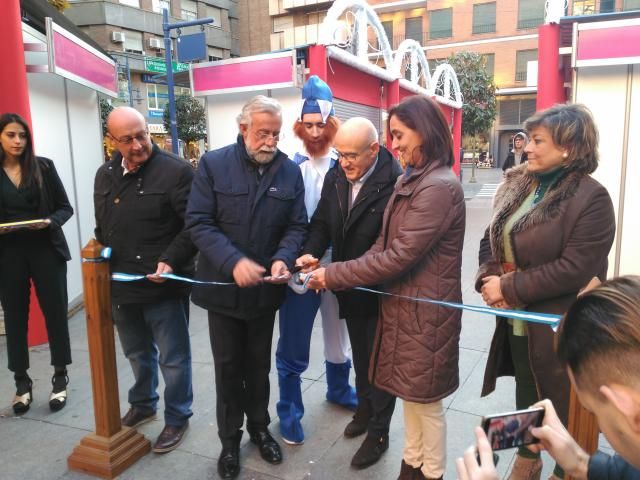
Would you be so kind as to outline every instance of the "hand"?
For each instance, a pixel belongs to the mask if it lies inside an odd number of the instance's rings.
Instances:
[[[232,273],[234,280],[240,288],[249,287],[258,285],[262,280],[263,276],[266,271],[265,268],[246,257],[244,257],[236,263]]]
[[[534,437],[540,439],[541,443],[531,445],[527,448],[535,452],[546,450],[564,470],[566,474],[577,479],[587,479],[589,456],[574,440],[559,419],[555,410],[550,400],[546,399],[536,403],[532,407],[543,407],[545,411],[542,427],[536,428],[532,428],[531,432]]]
[[[495,308],[507,310],[511,310],[513,309],[506,301],[502,300],[493,304],[492,307]]]
[[[500,276],[493,275],[482,278],[483,285],[481,291],[482,297],[487,305],[492,306],[500,302],[504,302],[504,298],[501,291],[500,284]]]
[[[300,271],[303,273],[308,273],[319,267],[319,260],[313,256],[309,254],[305,254],[297,259],[296,258],[295,265],[302,267]]]
[[[498,480],[499,478],[493,459],[493,453],[485,433],[482,428],[476,426],[475,432],[477,443],[477,448],[474,446],[469,447],[464,453],[463,458],[456,458],[456,468],[459,480]],[[476,460],[476,453],[479,457],[480,463]]]
[[[326,286],[325,273],[326,269],[324,267],[320,267],[313,271],[309,280],[307,284],[307,289],[313,289],[317,291],[328,288]]]
[[[155,283],[162,283],[166,281],[166,278],[160,277],[161,274],[166,273],[173,273],[173,270],[171,266],[163,262],[158,262],[157,269],[155,273],[146,275],[146,278]]]
[[[264,277],[263,280],[268,283],[277,284],[284,284],[288,282],[291,277],[291,273],[290,273],[286,264],[281,260],[276,260],[272,263],[271,270],[271,275],[268,277]]]

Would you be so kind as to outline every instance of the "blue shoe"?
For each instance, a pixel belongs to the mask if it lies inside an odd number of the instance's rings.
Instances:
[[[326,399],[330,402],[335,403],[351,410],[355,410],[358,404],[358,400],[355,389],[349,385],[349,376],[351,365],[350,360],[342,364],[337,364],[326,361],[326,368],[327,390]]]
[[[277,414],[280,420],[280,431],[284,442],[290,445],[300,445],[304,443],[304,432],[301,424],[301,420],[304,414],[304,406],[302,402],[301,385],[300,377],[296,375],[285,376],[279,374],[278,376],[280,395],[280,399],[277,403]]]

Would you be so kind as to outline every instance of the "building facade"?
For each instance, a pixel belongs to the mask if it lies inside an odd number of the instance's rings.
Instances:
[[[500,166],[509,151],[513,134],[520,130],[523,121],[536,110],[538,26],[545,20],[545,0],[367,0],[372,8],[378,14],[393,50],[406,38],[414,39],[422,45],[431,69],[455,52],[464,50],[478,53],[484,57],[487,68],[494,77],[498,96],[498,115],[491,134],[489,151]],[[276,50],[317,42],[320,25],[333,1],[315,0],[268,0],[268,21],[264,12],[266,0],[241,0],[256,16],[262,14],[261,20],[252,21],[261,23],[261,30],[251,30],[262,39],[253,38],[250,45],[241,39],[241,51],[245,54],[259,53],[266,50],[266,26],[270,26],[269,37],[269,50]],[[640,9],[640,0],[569,0],[566,15],[583,15]],[[378,55],[375,35],[371,32],[369,49],[371,61],[380,64],[383,59]],[[348,25],[352,20],[347,16],[343,19]]]
[[[147,118],[152,134],[161,145],[165,132],[162,119],[164,109],[168,101],[168,88],[163,77],[166,73],[162,21],[162,13],[165,8],[169,11],[170,23],[193,20],[210,16],[215,22],[209,25],[184,28],[180,34],[189,34],[204,31],[206,40],[206,61],[210,61],[239,56],[238,19],[238,6],[236,0],[71,0],[71,6],[64,14],[96,41],[118,62],[119,78],[119,96],[113,105],[129,105],[137,109]],[[188,65],[174,61],[173,72],[178,72],[174,94],[179,95],[189,94],[189,82],[186,73]],[[172,48],[175,52],[177,32],[172,30]]]

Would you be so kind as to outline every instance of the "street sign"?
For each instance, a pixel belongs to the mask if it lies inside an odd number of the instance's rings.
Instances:
[[[166,65],[164,59],[152,57],[144,57],[145,70],[157,73],[166,73]],[[189,70],[189,65],[185,63],[179,63],[174,61],[172,64],[174,72],[180,72]]]

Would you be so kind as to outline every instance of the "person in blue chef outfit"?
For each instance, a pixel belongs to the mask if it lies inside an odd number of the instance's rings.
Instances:
[[[339,317],[338,303],[334,294],[328,290],[321,293],[308,291],[295,276],[289,283],[284,304],[280,307],[279,318],[280,335],[276,355],[280,396],[277,407],[283,441],[292,445],[303,444],[304,434],[301,422],[304,412],[301,389],[301,374],[308,368],[311,334],[316,313],[321,310],[324,344],[324,354],[326,361],[327,400],[353,410],[357,405],[357,396],[354,388],[349,385],[349,377],[351,366],[349,338],[345,320]],[[305,204],[309,220],[313,215],[320,198],[325,175],[337,163],[337,155],[331,146],[340,124],[334,112],[332,93],[328,85],[317,76],[313,74],[303,86],[301,112],[293,128],[295,135],[303,141],[303,151],[295,154],[293,161],[300,166],[305,188]],[[326,263],[331,261],[331,249],[329,246],[320,262]]]

